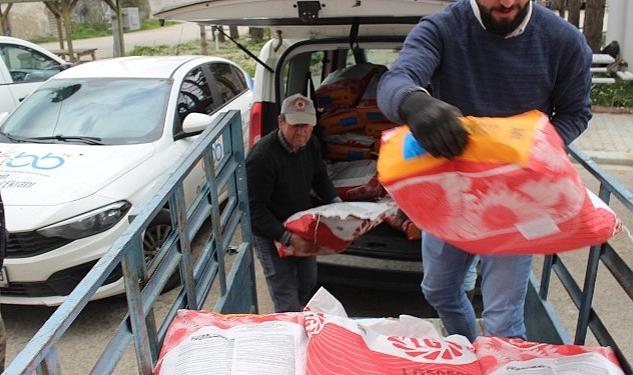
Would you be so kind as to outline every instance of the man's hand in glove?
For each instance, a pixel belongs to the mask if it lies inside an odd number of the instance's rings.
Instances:
[[[419,144],[434,157],[444,157],[450,160],[461,154],[466,146],[468,133],[457,117],[461,115],[457,108],[447,103],[432,97],[423,91],[412,91],[402,101],[399,108],[399,117],[408,124],[412,134]]]

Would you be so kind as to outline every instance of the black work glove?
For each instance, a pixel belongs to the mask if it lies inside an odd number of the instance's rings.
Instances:
[[[422,147],[434,157],[444,157],[450,160],[461,154],[466,146],[468,133],[459,120],[460,112],[456,107],[435,98],[422,91],[413,91],[404,98],[400,105],[398,113],[400,117],[409,127],[413,136]]]

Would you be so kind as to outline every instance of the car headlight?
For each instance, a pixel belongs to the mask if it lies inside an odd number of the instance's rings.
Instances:
[[[100,233],[111,228],[122,219],[129,210],[132,205],[126,201],[120,201],[80,215],[38,230],[37,233],[47,237],[59,237],[69,239],[79,239]]]

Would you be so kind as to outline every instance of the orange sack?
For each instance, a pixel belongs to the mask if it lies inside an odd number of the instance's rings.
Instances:
[[[549,254],[602,243],[621,231],[621,223],[612,210],[586,188],[566,154],[563,142],[545,114],[538,111],[531,111],[519,115],[502,118],[480,117],[464,117],[460,119],[469,133],[468,144],[462,155],[452,160],[435,158],[422,149],[405,125],[384,132],[377,167],[379,180],[398,205],[420,229],[467,251],[478,254],[523,254],[528,253]]]

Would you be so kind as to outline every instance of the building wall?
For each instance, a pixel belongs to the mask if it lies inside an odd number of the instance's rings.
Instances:
[[[612,41],[617,41],[620,47],[620,56],[629,63],[629,70],[631,70],[633,66],[633,5],[630,0],[609,0],[608,11],[609,20],[606,35],[606,45]]]

